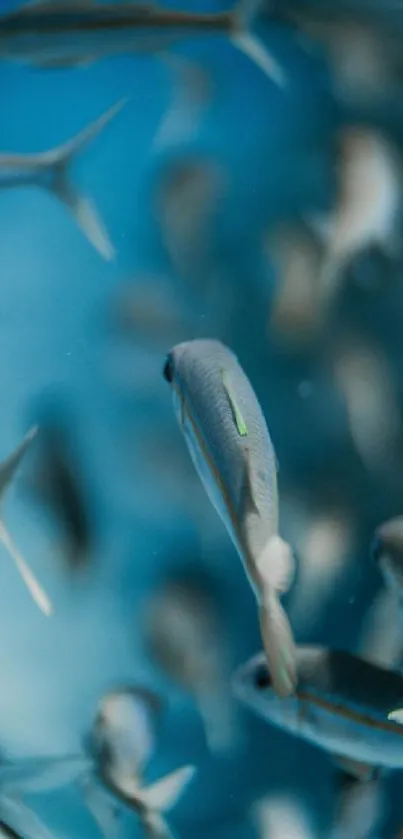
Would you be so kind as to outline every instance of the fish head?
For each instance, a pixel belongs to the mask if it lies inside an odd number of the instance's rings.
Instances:
[[[371,546],[371,554],[372,558],[378,566],[384,579],[386,585],[390,588],[397,594],[403,597],[403,515],[389,520],[376,529]]]
[[[275,694],[272,680],[265,655],[263,652],[256,655],[238,668],[232,676],[232,687],[234,694],[241,702],[267,721],[286,731],[297,732],[299,723],[299,701],[296,695],[284,698],[280,698]]]
[[[163,369],[164,379],[170,384],[173,395],[174,406],[180,425],[184,427],[184,411],[187,403],[192,401],[192,390],[197,389],[197,383],[203,380],[206,368],[213,360],[227,355],[229,351],[218,341],[210,339],[199,339],[180,343],[173,347],[167,354]]]

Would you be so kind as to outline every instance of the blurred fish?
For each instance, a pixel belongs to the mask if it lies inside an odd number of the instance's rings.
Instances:
[[[171,835],[163,815],[172,808],[194,776],[196,769],[192,766],[186,766],[147,786],[143,785],[143,770],[155,750],[158,718],[162,710],[162,703],[158,696],[141,687],[125,687],[106,694],[100,702],[92,731],[88,740],[88,747],[94,761],[94,770],[83,779],[82,787],[85,800],[106,837],[114,836],[118,810],[122,804],[137,813],[146,836],[152,839],[168,839]],[[112,794],[113,798],[112,804],[107,793]],[[99,786],[100,781],[105,791]]]
[[[264,417],[254,392],[234,354],[219,341],[197,340],[177,345],[168,354],[163,371],[164,377],[172,387],[174,407],[194,464],[212,503],[225,525],[239,554],[258,602],[261,632],[266,653],[272,670],[275,690],[281,696],[288,696],[295,688],[295,653],[291,627],[278,596],[288,589],[294,572],[294,558],[290,547],[278,534],[277,464],[273,447]]]
[[[232,697],[228,688],[229,676],[228,649],[225,639],[225,629],[220,619],[218,605],[215,601],[213,591],[214,582],[205,574],[193,575],[183,573],[161,586],[147,603],[145,619],[145,633],[147,647],[154,659],[169,676],[191,693],[194,697],[203,721],[209,748],[217,753],[229,750],[236,745],[236,725]]]
[[[179,40],[204,34],[222,34],[228,36],[232,44],[252,60],[263,72],[281,86],[286,82],[282,70],[266,48],[250,31],[257,5],[256,0],[242,0],[233,11],[212,13],[183,12],[145,4],[139,5],[114,4],[79,6],[75,3],[53,4],[47,1],[23,8],[0,17],[0,58],[27,62],[42,67],[60,67],[85,65],[108,56],[141,51],[159,52]]]
[[[62,202],[69,210],[88,241],[93,245],[107,261],[114,258],[114,248],[91,200],[82,196],[71,181],[70,168],[76,157],[94,139],[122,108],[129,99],[122,99],[96,120],[90,124],[75,136],[58,147],[42,152],[28,154],[0,153],[0,189],[12,188],[31,185],[48,191]]]
[[[14,543],[14,542],[6,527],[1,514],[0,517],[0,540],[12,558],[18,570],[33,599],[40,609],[48,616],[53,613],[53,607],[48,597],[35,577]],[[12,482],[23,458],[32,441],[35,437],[37,433],[37,427],[31,429],[22,442],[0,465],[0,505],[4,500],[4,496],[8,488]]]
[[[376,774],[365,783],[345,773],[339,785],[334,823],[329,835],[329,839],[368,839],[372,834],[382,814],[383,794],[381,778]]]
[[[188,157],[169,164],[158,185],[155,203],[155,212],[160,224],[164,244],[176,276],[187,280],[194,274],[195,266],[199,273],[205,265],[208,254],[211,231],[212,215],[222,195],[225,179],[222,170],[215,162],[198,157]]]
[[[281,794],[272,794],[263,798],[254,804],[252,810],[253,820],[257,823],[259,839],[313,839],[315,832],[308,814],[308,808],[302,801],[291,795]]]
[[[362,126],[349,126],[340,130],[338,141],[338,187],[334,209],[327,215],[306,217],[306,222],[312,225],[323,238],[326,252],[318,281],[323,295],[327,298],[333,297],[340,283],[342,274],[356,256],[372,246],[377,246],[392,258],[396,258],[401,249],[402,239],[399,227],[402,210],[402,183],[401,160],[394,145],[380,131]]]
[[[329,63],[336,92],[346,101],[358,104],[367,102],[371,103],[385,96],[392,87],[400,82],[402,76],[403,64],[400,46],[403,20],[396,27],[396,18],[388,17],[387,3],[383,5],[384,17],[376,13],[376,9],[361,5],[359,9],[350,3],[348,7],[322,4],[313,7],[305,4],[297,8],[288,3],[272,10],[273,17],[281,17],[293,25],[302,35],[301,41],[308,50],[313,42],[319,43],[324,49]],[[394,11],[398,10],[397,3]]]
[[[303,522],[299,535],[293,541],[299,559],[298,585],[292,595],[289,610],[294,627],[300,627],[300,632],[306,636],[320,620],[336,587],[340,585],[340,580],[353,553],[354,541],[354,522],[348,511],[335,508],[311,510],[309,518]]]
[[[149,340],[157,345],[165,343],[185,330],[187,323],[187,313],[184,309],[182,300],[176,297],[173,283],[163,276],[155,275],[150,273],[135,278],[129,283],[120,289],[112,307],[112,318],[113,324],[117,329],[131,337],[140,341]]]
[[[298,680],[295,696],[280,700],[274,693],[271,676],[263,653],[256,655],[238,670],[233,677],[234,694],[247,706],[270,723],[328,752],[343,770],[362,780],[372,778],[376,768],[395,769],[403,767],[402,728],[386,719],[389,712],[403,706],[403,677],[399,673],[375,666],[349,653],[320,647],[300,646],[296,651]]]
[[[403,516],[398,516],[389,520],[381,525],[376,529],[371,547],[371,551],[372,557],[377,564],[383,576],[384,581],[386,585],[396,596],[403,609]]]
[[[41,445],[35,470],[30,483],[31,492],[36,500],[51,514],[63,533],[62,554],[66,559],[67,567],[74,572],[86,566],[91,558],[93,536],[80,474],[79,464],[72,454],[67,424],[60,421],[48,421],[44,419],[41,423]]]
[[[294,347],[298,347],[316,338],[323,323],[327,308],[326,304],[330,303],[326,296],[321,280],[321,274],[325,252],[324,246],[318,235],[302,222],[293,224],[285,224],[270,231],[265,238],[264,249],[273,260],[277,276],[277,287],[270,314],[269,328],[270,333]]]
[[[387,359],[379,346],[371,346],[356,335],[352,337],[346,337],[335,351],[335,361],[334,366],[336,382],[344,398],[351,437],[358,455],[366,468],[379,474],[395,469],[401,443],[402,424],[398,406],[396,386]]]
[[[401,670],[403,663],[403,617],[398,594],[394,589],[381,588],[367,610],[361,630],[357,652],[361,658],[383,667],[390,669]]]

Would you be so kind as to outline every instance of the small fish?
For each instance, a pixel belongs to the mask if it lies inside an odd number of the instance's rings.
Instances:
[[[204,280],[209,256],[213,214],[222,197],[225,184],[225,175],[216,162],[198,157],[183,157],[174,163],[170,163],[157,185],[155,200],[155,213],[160,224],[163,241],[175,275],[186,280],[194,275],[196,267],[199,276],[200,266],[204,268],[203,275]]]
[[[294,796],[282,794],[271,794],[254,803],[252,810],[252,817],[258,828],[259,839],[314,839],[315,833],[309,814],[307,805]]]
[[[281,696],[288,696],[295,688],[295,655],[292,631],[278,596],[289,588],[294,571],[294,559],[290,547],[278,534],[278,502],[276,457],[264,417],[252,387],[233,353],[217,340],[196,340],[176,345],[167,356],[163,373],[172,390],[175,411],[192,459],[210,500],[224,523],[239,554],[258,602],[261,632],[276,691]]]
[[[155,748],[158,722],[163,706],[158,696],[142,687],[124,687],[107,693],[100,701],[92,732],[87,740],[87,745],[93,760],[93,770],[82,779],[82,789],[86,803],[107,839],[115,835],[116,821],[122,805],[136,812],[147,837],[151,839],[169,839],[171,833],[163,817],[175,804],[186,787],[194,777],[196,767],[186,766],[173,772],[148,786],[143,784],[143,771]],[[110,803],[110,793],[114,800]]]
[[[293,224],[285,224],[270,231],[265,238],[264,249],[273,261],[277,276],[277,286],[270,314],[269,329],[270,333],[290,345],[298,347],[314,340],[323,324],[324,318],[330,303],[320,281],[325,249],[317,234],[302,222]]]
[[[338,139],[338,184],[335,205],[328,215],[306,217],[305,222],[314,228],[323,241],[326,251],[319,279],[320,286],[325,297],[333,297],[340,283],[340,276],[356,257],[374,245],[391,258],[396,258],[400,249],[399,225],[402,208],[402,187],[401,162],[394,144],[377,130],[358,125],[341,129]]]
[[[225,628],[219,618],[219,609],[214,597],[214,581],[205,575],[182,574],[162,585],[147,604],[145,619],[145,633],[147,648],[162,670],[193,695],[202,718],[209,747],[213,753],[221,753],[230,750],[236,743],[235,723],[232,698],[228,686],[228,650],[225,641]]]
[[[43,152],[26,154],[10,153],[0,153],[0,189],[13,188],[23,186],[33,186],[47,190],[63,204],[71,213],[75,221],[87,239],[106,260],[114,259],[114,248],[91,200],[82,196],[72,182],[70,174],[70,169],[77,155],[83,151],[125,105],[128,99],[122,99],[72,138],[59,146]],[[2,20],[0,17],[0,30]]]
[[[270,53],[250,29],[256,8],[256,0],[241,0],[234,11],[211,13],[189,12],[165,9],[154,5],[127,5],[123,3],[81,6],[70,2],[58,4],[45,2],[21,8],[16,11],[0,17],[0,58],[31,63],[41,67],[64,67],[85,65],[108,56],[144,51],[159,52],[179,40],[204,34],[223,34],[230,38],[232,44],[249,58],[270,78],[282,87],[285,83],[284,73]]]
[[[258,654],[237,670],[233,678],[233,688],[236,696],[247,706],[270,723],[328,752],[343,770],[363,780],[371,778],[376,769],[397,769],[403,767],[403,728],[387,720],[388,713],[403,706],[403,678],[400,674],[369,663],[350,653],[320,647],[299,646],[296,654],[298,681],[295,696],[280,700],[274,693],[271,676],[263,653]]]
[[[53,607],[47,595],[35,577],[16,546],[6,527],[0,513],[0,540],[12,558],[17,568],[34,601],[38,606],[47,616],[51,615],[53,611]],[[34,426],[26,436],[23,441],[0,465],[0,505],[4,500],[4,496],[8,488],[12,482],[26,452],[36,435],[38,429]]]
[[[64,537],[63,552],[66,556],[67,566],[72,571],[78,570],[87,564],[91,555],[93,537],[85,497],[79,475],[79,465],[71,455],[68,426],[60,421],[41,421],[41,437],[42,445],[37,464],[30,484],[33,495],[52,515],[57,525],[61,527]]]

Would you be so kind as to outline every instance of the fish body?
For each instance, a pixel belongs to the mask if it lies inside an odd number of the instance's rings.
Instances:
[[[117,818],[121,807],[125,806],[137,813],[146,835],[152,839],[162,839],[171,835],[163,814],[172,808],[195,773],[194,766],[186,766],[149,785],[143,784],[143,771],[155,748],[158,718],[162,709],[162,703],[158,696],[146,689],[137,686],[118,689],[107,694],[101,699],[92,730],[88,739],[88,748],[93,760],[93,769],[84,776],[81,786],[85,801],[106,838],[111,839],[115,834]]]
[[[257,655],[235,673],[233,684],[235,693],[242,702],[270,723],[326,751],[337,758],[372,767],[395,769],[403,767],[403,728],[387,719],[388,715],[393,708],[403,707],[403,678],[399,673],[376,666],[346,652],[311,646],[297,647],[297,665],[298,683],[294,696],[280,701],[274,693],[269,672],[263,654]]]
[[[122,99],[76,135],[57,147],[43,152],[27,154],[9,153],[0,153],[0,190],[24,186],[34,186],[48,191],[67,208],[88,240],[107,261],[114,257],[114,248],[92,202],[81,194],[72,182],[70,168],[76,157],[99,134],[121,109],[127,100]]]
[[[212,581],[202,576],[181,574],[163,584],[147,604],[146,615],[146,643],[152,657],[164,672],[193,696],[202,718],[209,747],[214,753],[222,753],[232,748],[236,739],[234,733],[236,727],[233,712],[233,700],[228,687],[228,650],[225,641],[225,628],[220,620],[219,606],[214,597]]]
[[[171,10],[151,5],[136,5],[116,4],[80,6],[70,3],[56,5],[48,2],[44,2],[22,8],[0,18],[0,58],[16,60],[49,67],[79,66],[108,56],[143,51],[159,52],[180,39],[205,34],[225,34],[268,75],[276,79],[279,84],[284,84],[283,74],[264,47],[248,31],[250,8],[242,3],[239,12],[202,13]]]
[[[193,462],[213,505],[224,523],[241,559],[259,604],[261,627],[266,652],[270,661],[276,687],[285,696],[293,690],[294,680],[292,632],[277,595],[289,587],[294,565],[291,549],[278,535],[277,465],[274,450],[263,413],[250,383],[233,353],[217,340],[196,340],[177,345],[168,355],[164,370],[165,379],[171,384],[175,410]]]

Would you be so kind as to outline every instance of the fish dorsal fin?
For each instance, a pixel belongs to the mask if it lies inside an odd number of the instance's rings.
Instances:
[[[350,759],[350,758],[333,755],[333,762],[337,764],[342,770],[344,772],[363,782],[372,779],[376,774],[377,768],[372,765]]]
[[[248,436],[248,430],[245,422],[236,400],[231,386],[230,377],[227,371],[223,369],[221,373],[223,387],[229,403],[233,417],[234,423],[238,433],[242,438]]]
[[[247,447],[243,451],[243,455],[244,465],[241,492],[241,508],[244,514],[250,513],[259,514],[259,508],[255,500],[251,477],[250,451]]]

